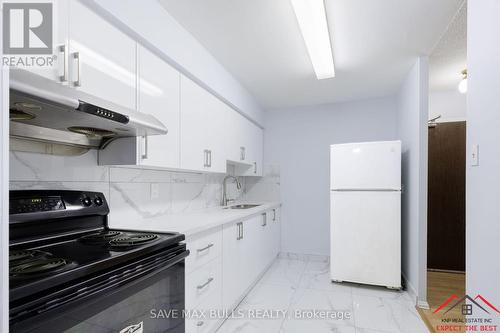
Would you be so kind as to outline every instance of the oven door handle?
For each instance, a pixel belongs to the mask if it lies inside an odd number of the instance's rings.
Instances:
[[[108,276],[105,274],[101,275],[102,280],[97,283],[80,288],[60,297],[48,301],[26,309],[20,313],[21,317],[38,315],[76,302],[98,297],[107,292],[116,290],[120,288],[127,287],[147,279],[170,268],[174,265],[180,262],[189,255],[189,249],[166,256],[158,258],[147,264],[140,264],[136,266],[136,270],[132,272],[128,269],[119,274]],[[16,319],[14,315],[11,319]],[[14,313],[17,312],[14,308]]]

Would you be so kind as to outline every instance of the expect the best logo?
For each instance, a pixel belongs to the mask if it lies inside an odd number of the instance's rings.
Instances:
[[[491,302],[480,294],[473,297],[466,295],[458,297],[455,293],[448,298],[433,311],[433,314],[441,317],[441,323],[434,327],[436,331],[454,331],[473,332],[477,331],[486,332],[496,332],[498,328],[497,324],[497,320],[500,310]]]

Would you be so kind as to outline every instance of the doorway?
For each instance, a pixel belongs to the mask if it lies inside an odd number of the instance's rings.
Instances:
[[[430,310],[422,310],[430,330],[435,331],[436,326],[442,324],[443,317],[464,320],[459,307],[450,311],[445,316],[443,312],[433,313],[445,300],[454,295],[463,296],[465,292],[465,208],[466,193],[465,191],[466,171],[466,121],[461,121],[440,123],[430,122],[428,132],[428,208],[427,231],[427,300],[429,304]]]
[[[465,269],[465,187],[466,131],[466,121],[459,122],[434,123],[429,126],[428,135],[428,218],[427,251],[427,266],[428,270],[439,272],[464,273]]]

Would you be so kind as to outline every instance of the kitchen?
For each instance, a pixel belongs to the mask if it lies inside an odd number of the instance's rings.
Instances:
[[[129,1],[75,0],[32,3],[3,0],[2,19],[11,20],[26,8],[42,14],[49,7],[53,25],[50,33],[54,66],[2,69],[2,167],[2,289],[2,332],[303,332],[307,330],[346,332],[425,332],[434,328],[420,316],[418,308],[429,308],[426,297],[427,134],[429,82],[428,56],[463,6],[469,8],[467,69],[471,78],[467,94],[467,148],[480,144],[483,169],[467,167],[467,177],[477,181],[467,185],[467,193],[479,192],[496,162],[490,160],[490,143],[484,140],[483,112],[479,112],[478,89],[490,105],[486,72],[493,71],[496,58],[484,59],[490,31],[500,28],[492,13],[500,14],[499,6],[448,0],[436,5],[431,1],[382,1],[379,5],[344,0],[263,2],[183,1],[165,0]],[[480,293],[498,305],[498,287],[486,277],[481,254],[498,246],[476,244],[486,220],[479,217],[477,200],[468,196],[467,249],[469,258],[466,271],[469,295]],[[308,36],[308,13],[320,17],[314,36],[327,41],[326,55],[332,60],[319,66]],[[3,54],[23,57],[9,49],[17,36],[6,23]],[[44,43],[47,34],[28,26],[29,43]],[[491,12],[490,20],[477,20],[485,12]],[[488,123],[499,122],[498,115],[489,115]]]

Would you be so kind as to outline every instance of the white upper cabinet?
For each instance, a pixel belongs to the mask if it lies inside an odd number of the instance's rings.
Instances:
[[[263,130],[259,127],[237,112],[231,109],[230,124],[232,125],[228,129],[230,139],[227,144],[228,148],[228,159],[230,163],[235,162],[237,175],[250,176],[262,176],[263,134]]]
[[[135,109],[136,105],[136,42],[78,1],[67,1],[69,5],[69,55],[70,85],[75,88],[84,92],[123,106]]]
[[[27,67],[24,69],[59,83],[67,85],[69,81],[68,62],[68,36],[69,32],[68,25],[69,17],[68,19],[69,1],[54,1],[53,4],[54,17],[53,24],[54,33],[53,38],[53,53],[55,56],[53,66],[41,68],[33,67]]]
[[[223,103],[207,91],[181,74],[180,96],[181,104],[181,161],[180,165],[182,169],[226,173],[227,136],[227,132],[226,128],[231,125],[228,122],[229,112]]]
[[[56,58],[52,68],[26,70],[87,94],[88,102],[93,103],[92,96],[119,105],[153,115],[168,128],[168,134],[143,137],[130,137],[112,141],[99,154],[99,165],[123,165],[222,173],[226,173],[228,161],[235,165],[235,174],[241,176],[262,176],[263,130],[205,89],[181,74],[166,62],[145,48],[78,0],[54,2],[55,14],[54,54]]]
[[[263,162],[263,130],[259,127],[251,122],[245,119],[247,122],[245,127],[246,133],[245,139],[246,138],[245,144],[248,148],[247,155],[247,159],[253,166],[244,174],[247,176],[262,176]]]
[[[119,139],[110,143],[105,149],[99,152],[99,165],[119,165],[142,166],[156,168],[178,169],[180,161],[180,106],[179,102],[180,76],[179,72],[161,59],[143,47],[138,45],[138,74],[138,111],[153,115],[167,127],[168,133],[164,135],[156,135],[145,137],[135,137]]]
[[[153,115],[165,125],[168,129],[167,135],[159,135],[149,136],[141,147],[146,148],[141,154],[141,165],[156,166],[171,168],[179,168],[180,164],[180,116],[179,93],[180,76],[179,72],[161,59],[147,50],[143,46],[138,46],[138,111]]]

